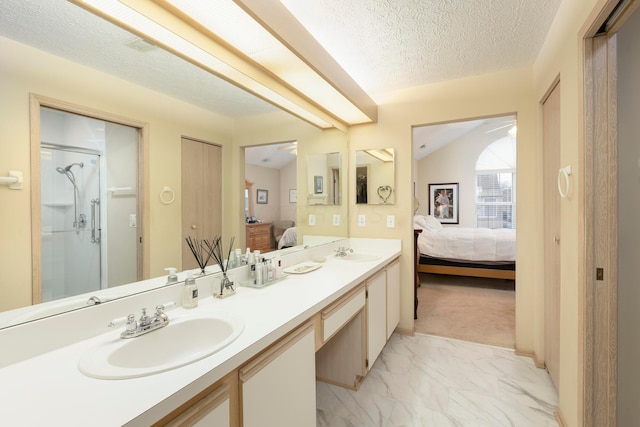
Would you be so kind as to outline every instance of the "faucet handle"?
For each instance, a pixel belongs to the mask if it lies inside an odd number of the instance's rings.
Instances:
[[[121,317],[114,319],[107,324],[107,326],[111,328],[120,326],[124,325],[129,322],[132,317],[135,321],[135,318],[133,314],[123,317]]]

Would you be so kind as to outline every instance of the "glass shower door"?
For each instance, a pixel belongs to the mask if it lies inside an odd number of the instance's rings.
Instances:
[[[93,153],[66,150],[59,147],[43,145],[41,149],[41,201],[42,223],[42,301],[45,302],[81,294],[101,289],[100,200],[100,156]]]

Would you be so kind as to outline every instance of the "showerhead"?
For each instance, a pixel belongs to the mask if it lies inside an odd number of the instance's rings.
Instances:
[[[63,168],[64,167],[58,167],[57,166],[56,171],[62,174],[65,174],[70,171],[71,168],[76,165],[82,168],[84,165],[83,161],[79,163],[73,163]]]

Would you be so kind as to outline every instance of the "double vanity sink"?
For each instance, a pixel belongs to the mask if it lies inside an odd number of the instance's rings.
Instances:
[[[207,357],[225,347],[238,338],[244,329],[244,321],[238,316],[232,313],[204,313],[200,311],[191,312],[186,310],[180,316],[170,319],[168,325],[138,337],[125,339],[120,337],[119,333],[106,334],[103,340],[88,351],[81,357],[78,365],[81,372],[90,377],[101,379],[123,379],[141,377],[163,372],[186,365]]]

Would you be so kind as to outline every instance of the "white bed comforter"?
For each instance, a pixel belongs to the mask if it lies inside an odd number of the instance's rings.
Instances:
[[[442,228],[438,230],[432,230],[424,229],[418,238],[418,246],[421,254],[433,257],[457,260],[480,261],[515,261],[516,247],[515,230],[505,229],[466,228],[458,227],[454,228]]]
[[[297,227],[291,227],[286,229],[278,243],[278,249],[282,249],[285,246],[297,246]]]

